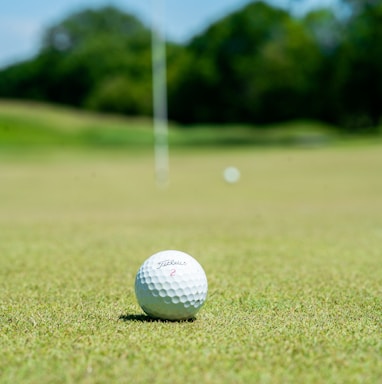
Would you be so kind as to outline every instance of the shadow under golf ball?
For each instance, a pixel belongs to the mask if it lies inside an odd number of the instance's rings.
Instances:
[[[179,320],[172,320],[156,318],[143,314],[127,314],[123,315],[120,315],[119,320],[126,322],[146,322],[175,323],[189,322],[193,322],[197,319],[195,317],[187,319]]]

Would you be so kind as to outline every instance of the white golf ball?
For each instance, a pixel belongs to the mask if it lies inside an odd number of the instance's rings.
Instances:
[[[166,320],[184,320],[193,318],[205,302],[207,296],[208,286],[206,275],[200,264],[191,256],[186,253],[175,250],[166,250],[157,253],[148,258],[142,265],[137,273],[135,281],[135,291],[138,303],[146,314],[154,318],[158,318]]]
[[[239,181],[240,177],[240,172],[236,167],[230,166],[225,169],[223,174],[224,180],[228,183],[236,183]]]

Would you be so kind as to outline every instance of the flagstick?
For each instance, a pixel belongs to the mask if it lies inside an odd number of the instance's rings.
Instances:
[[[154,132],[155,171],[157,185],[161,188],[167,187],[169,183],[169,161],[168,138],[167,96],[166,50],[166,46],[164,28],[164,0],[152,0],[153,9],[152,22],[152,62],[153,84],[153,110]]]

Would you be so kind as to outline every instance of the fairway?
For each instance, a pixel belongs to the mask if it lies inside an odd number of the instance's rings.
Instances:
[[[361,145],[309,149],[298,148],[272,149],[176,149],[171,153],[170,188],[161,191],[155,187],[153,157],[150,151],[81,151],[49,153],[39,156],[34,151],[23,156],[10,153],[0,156],[0,383],[337,383],[378,383],[382,376],[382,258],[381,254],[382,234],[382,145]],[[144,259],[163,249],[178,249],[195,256],[206,272],[209,285],[208,300],[193,322],[151,322],[138,306],[134,292],[135,274]],[[241,172],[240,182],[228,185],[222,178],[226,166],[236,166]]]

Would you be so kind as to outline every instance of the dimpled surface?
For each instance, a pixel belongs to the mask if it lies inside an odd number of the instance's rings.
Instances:
[[[168,250],[159,252],[153,255],[144,262],[137,273],[135,283],[135,291],[138,302],[145,313],[152,317],[169,320],[183,320],[191,318],[197,313],[206,300],[208,287],[206,275],[200,264],[191,256],[183,252],[174,250]]]

